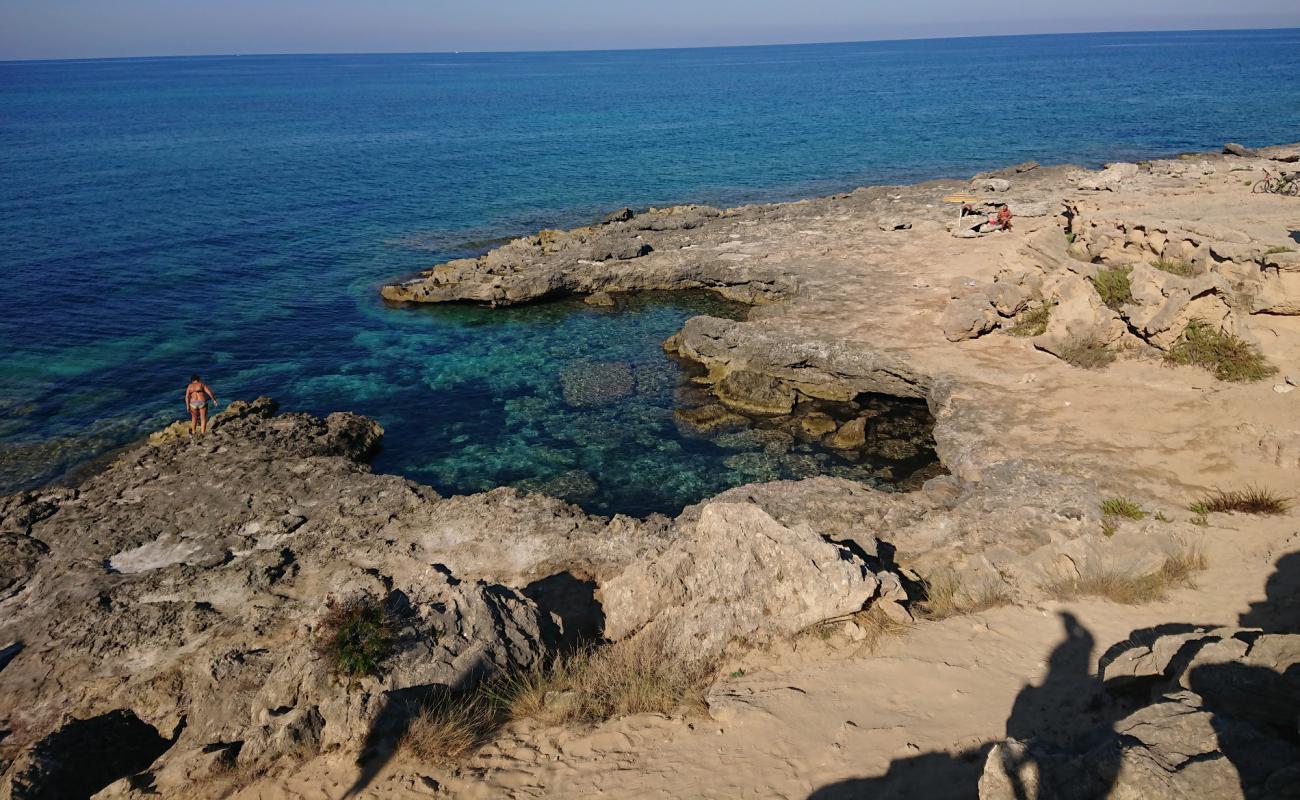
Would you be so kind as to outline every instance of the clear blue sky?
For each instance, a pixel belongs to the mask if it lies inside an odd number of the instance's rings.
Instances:
[[[0,0],[0,60],[16,59],[246,53],[592,49],[726,45],[1055,32],[1219,28],[1300,27],[1300,0],[1093,0],[1068,5],[1037,0],[907,0],[889,3],[857,0],[457,0]]]

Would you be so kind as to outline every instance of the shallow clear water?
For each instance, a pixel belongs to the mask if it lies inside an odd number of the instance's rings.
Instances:
[[[288,409],[358,411],[378,418],[389,431],[378,468],[406,473],[448,492],[585,471],[598,487],[586,502],[598,509],[670,510],[750,474],[724,465],[730,451],[671,436],[663,426],[673,392],[649,393],[633,405],[658,418],[615,447],[598,444],[627,422],[630,407],[571,408],[550,402],[564,367],[582,361],[660,362],[659,375],[673,376],[657,345],[699,309],[692,298],[613,314],[569,305],[505,311],[386,309],[375,296],[380,281],[447,258],[477,252],[497,237],[587,222],[606,209],[696,200],[725,204],[831,191],[867,183],[969,173],[1027,159],[1090,162],[1215,147],[1227,138],[1254,145],[1300,138],[1300,31],[1106,35],[603,53],[202,58],[0,64],[0,490],[38,482],[179,415],[185,377],[200,370],[224,399],[272,394]],[[654,430],[683,446],[690,457],[649,445]]]

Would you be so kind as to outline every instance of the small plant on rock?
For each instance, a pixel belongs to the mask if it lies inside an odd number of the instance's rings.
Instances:
[[[1147,514],[1137,503],[1122,496],[1115,496],[1104,500],[1101,505],[1102,516],[1117,517],[1138,520],[1145,518]]]
[[[1182,277],[1193,277],[1199,273],[1194,266],[1183,260],[1176,260],[1160,259],[1151,264],[1155,269]]]
[[[1256,348],[1240,338],[1202,320],[1192,320],[1165,356],[1165,362],[1171,364],[1197,366],[1207,370],[1220,380],[1231,382],[1252,382],[1261,380],[1276,373],[1278,369],[1268,363],[1264,357]]]
[[[1260,515],[1283,515],[1290,509],[1291,503],[1289,499],[1281,497],[1266,489],[1255,487],[1249,487],[1243,490],[1226,491],[1220,490],[1206,496],[1189,506],[1189,510],[1198,517],[1204,518],[1210,513],[1240,513]]]
[[[1270,246],[1265,252],[1264,255],[1271,255],[1289,252],[1294,252],[1294,248],[1280,245]]]
[[[1125,266],[1099,270],[1095,277],[1091,279],[1096,290],[1106,306],[1117,311],[1124,305],[1133,301],[1130,276],[1132,268]]]
[[[1041,335],[1046,332],[1049,323],[1052,310],[1055,304],[1049,301],[1045,301],[1039,305],[1028,309],[1017,316],[1013,325],[1006,330],[1013,336],[1024,337],[1033,337]]]
[[[1099,369],[1112,363],[1115,359],[1115,353],[1100,339],[1093,337],[1071,339],[1063,345],[1057,354],[1061,359],[1074,366],[1085,369]]]
[[[360,595],[345,601],[338,601],[333,598],[326,600],[326,614],[320,626],[319,652],[328,661],[336,675],[347,680],[350,686],[362,678],[376,674],[384,661],[392,652],[395,642],[389,610],[382,600],[369,595]]]

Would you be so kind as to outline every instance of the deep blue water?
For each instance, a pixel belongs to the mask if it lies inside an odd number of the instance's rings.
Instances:
[[[615,314],[567,305],[509,311],[385,309],[375,294],[383,280],[453,256],[475,253],[496,237],[585,223],[609,208],[692,201],[726,204],[827,192],[867,183],[956,175],[1029,159],[1093,163],[1216,147],[1228,138],[1252,145],[1300,139],[1300,30],[1261,32],[1121,34],[632,52],[186,58],[0,63],[0,489],[36,483],[175,417],[187,374],[200,370],[224,399],[272,394],[286,407],[311,411],[354,410],[379,418],[389,432],[377,468],[409,474],[449,492],[585,472],[597,487],[587,504],[601,510],[669,510],[757,474],[725,462],[735,451],[676,435],[669,420],[673,392],[665,383],[628,409],[572,409],[558,399],[560,370],[583,361],[624,360],[669,380],[674,370],[656,345],[702,307],[697,299],[649,303]]]

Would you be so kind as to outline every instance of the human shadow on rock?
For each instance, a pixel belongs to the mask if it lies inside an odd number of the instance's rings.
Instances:
[[[1060,613],[1065,636],[1049,656],[1049,672],[1041,684],[1025,686],[1017,696],[1006,724],[1005,735],[1031,744],[1021,752],[1003,748],[1002,770],[1009,778],[1017,800],[1030,800],[1030,789],[1024,776],[1036,771],[1041,788],[1033,797],[1054,798],[1053,787],[1066,787],[1068,797],[1104,797],[1118,769],[1118,754],[1100,770],[1103,785],[1093,782],[1084,794],[1077,793],[1077,770],[1068,760],[1046,756],[1088,742],[1126,712],[1108,698],[1097,676],[1090,669],[1095,640],[1091,633],[1070,613]],[[978,798],[980,779],[991,744],[957,753],[935,752],[893,761],[886,775],[844,781],[821,787],[808,800],[880,800],[886,798]]]

